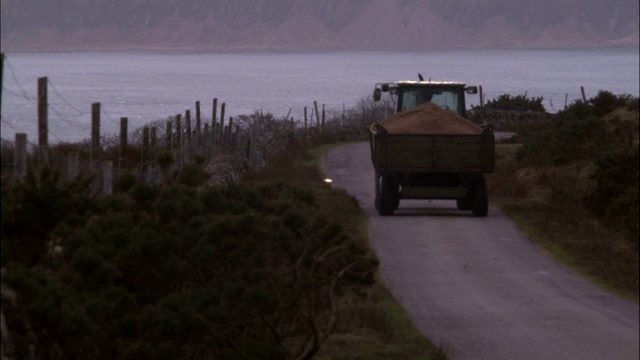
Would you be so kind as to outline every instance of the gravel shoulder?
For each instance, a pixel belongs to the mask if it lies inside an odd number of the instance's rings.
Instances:
[[[490,207],[488,218],[473,217],[470,212],[458,211],[453,201],[402,201],[394,216],[380,217],[373,207],[373,176],[368,143],[358,143],[335,148],[327,153],[324,164],[326,175],[333,180],[334,187],[343,189],[356,198],[369,218],[369,239],[381,262],[381,274],[388,289],[407,311],[418,329],[434,343],[446,349],[451,359],[638,359],[640,355],[639,344],[639,305],[606,292],[555,261],[524,236],[500,209]]]

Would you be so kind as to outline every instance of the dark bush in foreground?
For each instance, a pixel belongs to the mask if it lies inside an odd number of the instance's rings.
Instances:
[[[54,261],[43,245],[39,254],[42,261],[36,262],[12,252],[3,258],[3,282],[18,293],[17,309],[11,316],[15,352],[26,351],[33,344],[37,357],[56,359],[276,359],[311,357],[334,328],[337,318],[336,300],[345,288],[358,288],[372,283],[376,262],[363,240],[338,217],[324,214],[357,212],[357,204],[327,188],[306,188],[267,181],[196,190],[182,186],[159,188],[134,185],[128,194],[99,199],[74,196],[77,202],[89,202],[94,210],[85,218],[51,217],[55,222],[40,230],[44,239],[53,239],[64,248],[64,255]],[[10,231],[18,225],[14,219],[30,216],[25,211],[32,208],[42,190],[36,182],[19,192],[10,184],[3,184],[2,211],[2,245],[16,247],[22,235]],[[15,193],[10,202],[5,201],[4,193]]]

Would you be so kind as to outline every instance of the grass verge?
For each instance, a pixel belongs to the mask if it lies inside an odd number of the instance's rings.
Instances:
[[[383,359],[447,359],[446,353],[435,346],[414,327],[406,312],[383,286],[377,284],[364,294],[350,294],[341,300],[342,311],[340,324],[337,332],[330,337],[316,356],[316,359],[326,360],[341,359],[345,360],[360,359],[364,360]]]
[[[496,172],[488,177],[490,196],[493,204],[502,209],[528,237],[560,262],[608,291],[635,302],[639,302],[639,260],[637,251],[622,232],[608,225],[592,213],[585,209],[582,199],[590,190],[591,184],[589,179],[590,169],[588,164],[575,164],[565,167],[543,168],[519,168],[513,156],[519,146],[518,144],[496,144]]]

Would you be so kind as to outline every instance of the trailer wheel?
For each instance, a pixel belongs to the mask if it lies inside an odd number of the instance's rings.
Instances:
[[[379,211],[380,207],[380,176],[376,171],[374,180],[375,194],[374,203],[375,209]]]
[[[488,198],[487,191],[486,182],[484,178],[479,178],[476,182],[473,193],[473,201],[472,212],[474,216],[481,217],[486,217],[488,214]]]
[[[378,211],[380,215],[385,216],[393,215],[393,213],[396,207],[397,195],[397,186],[392,176],[386,175],[380,176],[380,189],[379,204]]]

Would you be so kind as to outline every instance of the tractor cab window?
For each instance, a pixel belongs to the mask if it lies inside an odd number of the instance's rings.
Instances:
[[[422,104],[430,101],[431,97],[425,91],[409,90],[403,93],[402,100],[402,107],[401,111],[409,110]]]
[[[460,109],[460,101],[458,92],[450,90],[434,89],[405,89],[402,94],[401,106],[400,111],[406,111],[427,102],[431,102],[437,104],[442,108],[462,115],[464,109]]]

